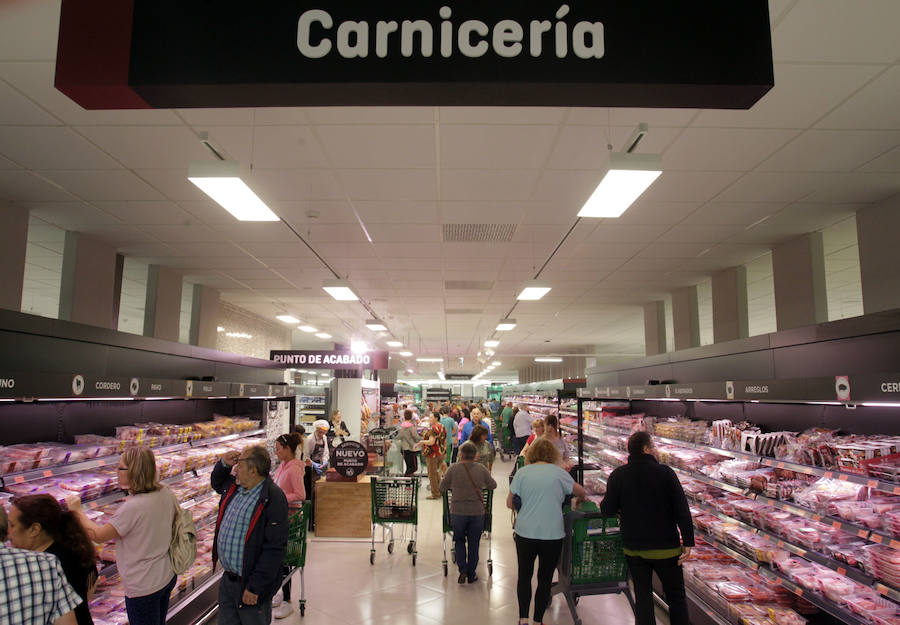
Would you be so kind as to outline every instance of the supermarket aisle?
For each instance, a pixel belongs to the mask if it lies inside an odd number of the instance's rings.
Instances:
[[[438,625],[517,624],[516,577],[516,560],[509,515],[505,502],[508,491],[508,475],[512,468],[512,461],[494,464],[494,475],[498,482],[494,506],[493,577],[488,577],[485,563],[487,556],[487,540],[482,540],[482,555],[478,571],[479,581],[471,585],[457,585],[457,574],[452,564],[447,578],[442,574],[441,521],[441,501],[428,499],[427,480],[423,480],[423,489],[420,493],[418,558],[416,567],[412,567],[404,544],[397,544],[393,555],[387,554],[386,545],[376,543],[377,554],[374,566],[369,564],[369,544],[310,541],[306,573],[307,612],[302,620],[296,610],[291,616],[272,622],[285,625]],[[585,625],[631,624],[634,620],[623,596],[584,597],[579,604],[579,613]],[[555,597],[545,617],[547,624],[570,625],[572,619],[562,597]],[[295,582],[295,599],[299,590],[299,583]]]

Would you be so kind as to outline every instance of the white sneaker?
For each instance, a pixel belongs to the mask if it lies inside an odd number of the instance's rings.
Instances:
[[[273,610],[272,615],[277,619],[282,619],[287,617],[293,612],[293,608],[290,602],[283,602],[282,604]]]
[[[273,609],[281,605],[283,601],[283,592],[280,588],[279,591],[273,596],[272,601],[272,605]]]

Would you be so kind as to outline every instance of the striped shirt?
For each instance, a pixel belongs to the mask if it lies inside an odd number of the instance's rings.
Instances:
[[[57,557],[53,554],[6,548],[0,545],[0,623],[13,623],[17,625],[47,625],[66,614],[83,602],[67,581],[61,565]]]
[[[225,570],[237,575],[242,575],[243,557],[245,538],[265,480],[250,489],[239,487],[228,503],[221,522],[217,544],[219,557]]]

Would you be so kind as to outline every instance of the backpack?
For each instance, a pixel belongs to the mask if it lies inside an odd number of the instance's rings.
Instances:
[[[175,573],[180,575],[186,572],[196,559],[197,551],[197,533],[191,512],[182,508],[178,503],[173,493],[169,491],[172,496],[172,500],[175,507],[175,513],[173,521],[172,536],[169,549],[169,556]]]
[[[511,438],[515,438],[515,431],[514,426],[515,414],[513,414],[510,418],[507,424],[507,428],[510,436]]]

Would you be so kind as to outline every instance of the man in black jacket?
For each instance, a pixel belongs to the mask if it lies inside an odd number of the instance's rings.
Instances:
[[[222,495],[217,521],[212,556],[214,565],[220,559],[224,570],[219,589],[218,625],[269,625],[271,618],[271,601],[282,580],[282,567],[288,539],[288,508],[285,495],[269,476],[272,460],[263,446],[253,446],[241,452],[228,452],[216,464],[211,475],[212,488]],[[236,477],[232,475],[232,468],[237,464]]]
[[[636,610],[636,625],[655,625],[655,618],[652,594],[652,573],[656,573],[661,583],[668,604],[671,625],[689,625],[683,574],[681,565],[689,556],[694,543],[693,527],[688,504],[679,480],[672,469],[659,463],[655,457],[652,439],[648,433],[642,431],[632,434],[627,443],[629,455],[627,464],[615,469],[609,477],[606,494],[600,506],[601,512],[607,516],[621,515],[621,529],[627,563],[634,583]]]

